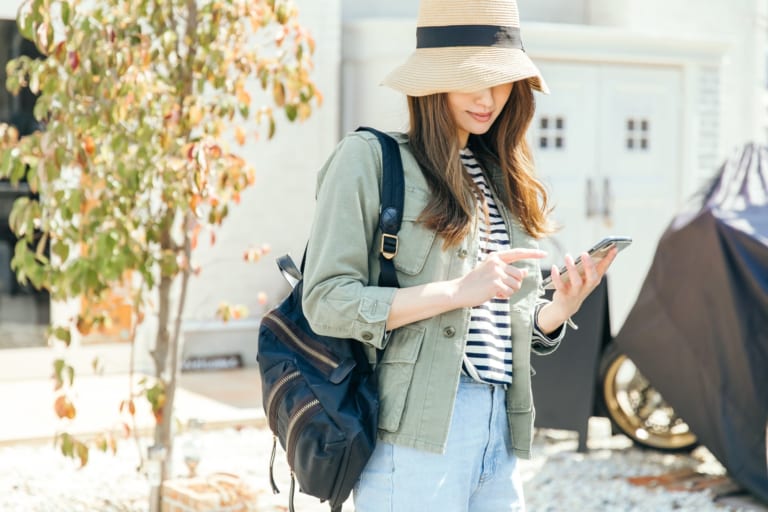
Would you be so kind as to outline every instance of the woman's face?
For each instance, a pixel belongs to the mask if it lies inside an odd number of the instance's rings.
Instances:
[[[447,92],[447,101],[452,115],[458,130],[458,136],[460,147],[465,147],[470,134],[481,135],[488,131],[502,110],[510,95],[513,87],[513,82],[496,86],[469,93],[457,92]]]

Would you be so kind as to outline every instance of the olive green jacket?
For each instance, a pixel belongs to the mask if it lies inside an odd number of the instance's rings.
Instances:
[[[387,335],[386,324],[395,289],[376,286],[379,273],[378,252],[381,236],[378,229],[381,173],[381,148],[375,136],[367,132],[355,132],[344,138],[319,173],[316,211],[309,241],[304,277],[303,308],[312,328],[319,334],[356,339],[368,345],[369,361],[376,361],[374,347],[385,350],[377,369],[380,399],[379,438],[388,442],[441,454],[445,448],[460,375],[470,312],[470,308],[458,309],[404,326]],[[403,161],[406,191],[398,251],[394,261],[401,288],[458,278],[473,270],[480,246],[477,236],[469,236],[460,245],[445,249],[442,238],[415,221],[429,200],[430,190],[403,134],[391,134],[398,140]],[[516,262],[516,266],[530,270],[521,288],[510,300],[514,378],[506,393],[507,411],[514,453],[521,458],[530,458],[534,412],[532,400],[530,359],[532,335],[532,310],[541,291],[541,273],[536,260]],[[497,205],[506,223],[512,247],[537,248],[537,242],[525,233],[501,200],[496,200]],[[503,190],[500,171],[490,168],[488,174],[495,191]]]

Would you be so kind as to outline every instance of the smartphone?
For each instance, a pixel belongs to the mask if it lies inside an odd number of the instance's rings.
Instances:
[[[587,251],[594,263],[596,264],[602,259],[607,256],[610,250],[615,246],[620,251],[629,246],[632,242],[631,237],[621,236],[608,236],[598,242]],[[559,268],[560,276],[564,283],[568,281],[568,268],[564,265]],[[555,289],[550,275],[542,283],[545,289]],[[575,265],[577,270],[581,271],[581,257],[579,256],[575,261]]]

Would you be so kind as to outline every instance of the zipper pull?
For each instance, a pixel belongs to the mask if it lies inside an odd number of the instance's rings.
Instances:
[[[275,459],[277,442],[277,436],[273,434],[273,443],[269,465],[269,473],[270,483],[272,488],[273,494],[277,494],[280,492],[276,485],[274,478],[274,473],[273,468]]]
[[[295,474],[292,469],[291,474],[291,482],[289,494],[289,512],[295,512],[294,505],[295,478]]]

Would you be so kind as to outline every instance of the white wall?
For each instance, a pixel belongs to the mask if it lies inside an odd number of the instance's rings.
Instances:
[[[416,19],[419,2],[416,0],[389,0],[385,2],[378,0],[343,0],[342,5],[343,21],[373,17],[379,18],[384,17],[402,17]]]
[[[239,151],[256,169],[256,184],[243,194],[241,204],[234,207],[218,233],[216,245],[211,248],[204,237],[194,255],[203,268],[201,275],[192,279],[185,318],[196,321],[212,319],[220,301],[246,304],[254,315],[262,311],[256,300],[258,291],[265,290],[273,302],[281,298],[287,290],[274,262],[275,256],[288,252],[300,260],[310,225],[313,210],[316,173],[336,144],[339,121],[339,81],[341,50],[340,41],[340,0],[298,0],[301,22],[317,40],[314,79],[324,97],[323,105],[304,123],[291,124],[279,112],[276,136],[272,141],[262,140]],[[269,243],[273,252],[256,264],[245,263],[242,256],[248,246]]]
[[[16,17],[18,8],[21,4],[23,0],[3,0],[0,4],[0,19],[15,19]]]
[[[723,64],[722,82],[721,161],[735,147],[739,147],[748,141],[758,139],[764,143],[765,107],[764,103],[767,29],[765,16],[766,10],[764,0],[730,0],[726,2],[703,2],[695,0],[647,0],[643,2],[628,0],[590,0],[589,21],[594,24],[620,26],[636,31],[722,39],[727,49]]]
[[[588,0],[518,0],[518,5],[522,22],[522,32],[524,37],[525,30],[524,22],[528,20],[532,21],[558,23],[579,24],[587,23],[588,9]]]
[[[517,0],[522,20],[542,21],[564,23],[585,23],[588,10],[587,0]],[[357,19],[368,18],[401,17],[415,20],[417,15],[419,2],[415,0],[390,0],[383,2],[376,0],[343,0],[343,21],[348,21]]]

